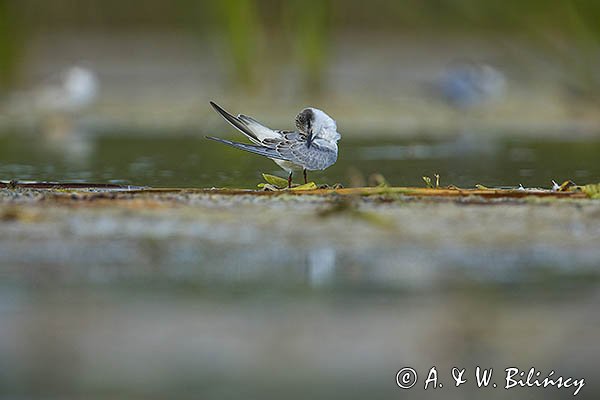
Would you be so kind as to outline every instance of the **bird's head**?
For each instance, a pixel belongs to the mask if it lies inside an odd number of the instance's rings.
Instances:
[[[312,136],[313,139],[322,139],[326,141],[335,143],[342,137],[337,131],[337,126],[335,121],[324,112],[315,108],[309,107],[301,111],[297,116],[295,121],[297,129],[301,132]]]

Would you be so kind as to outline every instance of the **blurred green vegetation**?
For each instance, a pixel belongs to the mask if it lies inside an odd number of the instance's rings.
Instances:
[[[261,34],[261,25],[257,14],[256,1],[252,0],[222,0],[216,3],[218,10],[219,20],[222,21],[223,30],[230,49],[237,80],[248,88],[252,88],[255,83],[255,74],[254,65],[260,58],[258,54],[258,41]]]
[[[565,64],[566,70],[572,71],[576,79],[567,79],[567,83],[568,87],[574,94],[595,100],[600,102],[600,75],[596,72],[600,59],[600,19],[590,20],[586,9],[579,6],[575,3],[570,3],[566,8],[567,25],[571,30],[571,35],[577,39],[567,46],[563,44],[561,48],[563,64]],[[600,2],[594,3],[596,15],[600,10]]]
[[[18,17],[15,12],[15,4],[9,0],[0,0],[0,89],[6,89],[11,87],[15,82],[18,76],[18,64],[20,59],[23,42],[21,34],[19,31],[19,22]]]
[[[326,21],[334,28],[343,31],[351,30],[380,29],[401,31],[411,29],[470,31],[483,29],[505,31],[522,30],[524,24],[558,32],[564,30],[567,21],[566,8],[574,8],[596,34],[600,34],[600,2],[593,0],[559,0],[551,2],[540,0],[429,0],[406,0],[399,2],[384,0],[324,0],[331,11],[331,18]],[[2,0],[24,12],[32,26],[40,29],[77,28],[139,27],[176,28],[184,21],[189,21],[191,14],[201,24],[215,27],[220,23],[210,9],[220,2],[196,0],[132,0],[125,2],[118,0]],[[240,11],[258,12],[261,24],[270,29],[282,26],[281,10],[293,3],[302,6],[296,9],[296,16],[318,14],[321,2],[313,0],[306,1],[292,0],[285,1],[267,0],[226,0],[227,8],[239,6]]]
[[[384,0],[303,0],[224,0],[215,2],[194,0],[138,0],[124,2],[120,0],[0,0],[0,83],[6,85],[14,80],[24,32],[33,34],[46,32],[84,29],[112,31],[121,29],[146,31],[159,30],[193,31],[204,36],[221,36],[228,47],[223,56],[241,86],[249,88],[260,82],[258,70],[275,59],[289,60],[300,68],[305,90],[316,91],[321,87],[332,35],[352,32],[375,31],[393,34],[397,33],[460,34],[478,36],[483,33],[493,35],[512,35],[530,41],[544,49],[554,52],[568,66],[566,79],[573,92],[585,95],[599,93],[600,83],[596,71],[600,41],[600,2],[596,0],[562,0],[551,2],[539,0],[407,0],[400,2]],[[286,54],[273,54],[283,49]]]
[[[291,0],[285,3],[283,20],[287,27],[292,39],[295,60],[301,69],[303,88],[307,92],[314,92],[320,90],[322,86],[323,72],[326,66],[331,24],[331,0]]]

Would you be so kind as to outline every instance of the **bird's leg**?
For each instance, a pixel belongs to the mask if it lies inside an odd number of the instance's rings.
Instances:
[[[293,172],[290,172],[289,176],[288,177],[288,188],[291,188],[292,186],[292,178]]]
[[[303,169],[304,183],[306,184],[308,183],[307,178],[307,170],[305,169]]]

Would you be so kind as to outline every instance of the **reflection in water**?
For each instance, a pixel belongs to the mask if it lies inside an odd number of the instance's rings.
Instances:
[[[330,246],[328,247],[321,247],[314,249],[310,249],[308,252],[308,281],[312,287],[316,287],[328,285],[333,283],[336,264],[336,250]]]
[[[468,156],[486,156],[490,157],[502,150],[500,144],[491,139],[484,139],[476,135],[462,134],[457,137],[453,140],[436,143],[416,143],[391,145],[365,146],[362,148],[360,154],[362,159],[367,160],[430,160]]]
[[[39,148],[58,159],[64,160],[65,165],[84,171],[81,176],[77,180],[83,181],[87,179],[85,175],[90,175],[85,172],[89,165],[89,160],[94,151],[95,140],[88,133],[81,130],[72,125],[73,121],[66,120],[64,125],[60,122],[61,126],[51,126],[47,124],[55,124],[57,120],[53,121],[45,121],[44,132],[39,143]]]
[[[508,366],[535,367],[546,375],[551,369],[568,376],[584,377],[590,384],[581,391],[585,398],[598,398],[596,359],[600,356],[597,345],[598,297],[592,290],[547,288],[543,291],[517,288],[491,288],[483,285],[457,291],[427,291],[410,293],[350,291],[322,292],[317,297],[305,292],[287,293],[264,283],[256,286],[237,286],[237,290],[218,284],[207,290],[187,290],[184,282],[179,285],[147,288],[137,286],[98,290],[67,289],[26,291],[31,295],[3,313],[0,329],[0,351],[3,363],[11,367],[0,369],[0,395],[11,397],[40,392],[57,397],[88,398],[117,393],[122,397],[188,396],[190,392],[201,393],[203,398],[221,398],[225,392],[229,398],[329,398],[323,392],[348,399],[393,398],[402,392],[392,383],[395,372],[408,364],[424,374],[434,364],[441,376],[450,381],[449,371],[455,366],[465,367],[472,378],[476,366],[495,368],[499,375]],[[497,396],[489,389],[487,398],[565,399],[573,393],[564,390],[514,389],[511,397]],[[482,392],[473,385],[445,392],[443,399],[478,398]],[[428,391],[417,398],[438,399],[441,393]]]
[[[63,72],[59,83],[52,85],[46,85],[36,89],[33,94],[36,114],[40,119],[40,124],[43,136],[55,139],[64,139],[77,132],[77,121],[82,113],[96,101],[99,89],[99,80],[93,70],[79,66],[73,66]]]
[[[42,150],[49,152],[52,158],[62,160],[71,168],[86,168],[93,149],[94,142],[80,122],[82,114],[96,101],[99,90],[99,81],[95,71],[81,66],[73,66],[63,71],[60,82],[53,85],[46,85],[37,89],[33,94],[40,135],[38,142]],[[86,178],[82,177],[76,180],[83,180]]]
[[[279,170],[266,160],[241,154],[235,150],[212,145],[201,137],[148,138],[94,137],[80,131],[72,131],[71,135],[43,141],[26,136],[0,136],[0,179],[35,180],[113,182],[156,187],[241,187],[254,188],[262,180],[261,173],[282,174]],[[600,180],[600,165],[597,161],[600,145],[599,141],[559,142],[533,140],[505,141],[491,141],[475,135],[462,135],[453,140],[437,141],[406,139],[357,140],[348,135],[341,145],[339,161],[326,171],[313,173],[316,182],[332,183],[366,182],[364,178],[379,173],[390,185],[423,186],[422,176],[440,174],[443,186],[451,184],[466,187],[482,184],[492,186],[513,186],[550,187],[552,181],[579,180],[584,179],[588,182]]]

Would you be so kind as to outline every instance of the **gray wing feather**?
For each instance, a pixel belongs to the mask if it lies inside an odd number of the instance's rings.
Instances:
[[[250,140],[256,144],[260,144],[261,141],[265,139],[280,139],[281,137],[280,133],[265,126],[253,118],[242,114],[240,114],[236,117],[231,114],[214,102],[210,101],[211,106],[227,121],[247,136]]]
[[[232,115],[222,108],[217,104],[211,101],[210,102],[211,106],[227,121],[243,133],[251,140],[256,143],[259,143],[259,139],[251,129],[244,123],[236,117]]]
[[[335,163],[337,159],[337,153],[330,149],[322,147],[314,143],[309,147],[305,141],[296,142],[288,141],[281,141],[275,146],[276,151],[288,161],[301,165],[310,170],[323,170]]]
[[[280,139],[281,135],[278,130],[274,130],[265,126],[253,118],[242,114],[238,114],[237,119],[240,121],[261,141],[265,139]]]
[[[270,158],[282,160],[287,160],[273,148],[259,146],[235,142],[224,139],[214,137],[206,136],[206,138],[229,145],[230,146],[246,151],[264,156]]]

